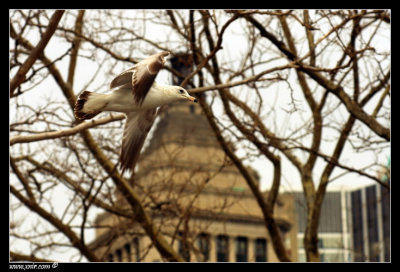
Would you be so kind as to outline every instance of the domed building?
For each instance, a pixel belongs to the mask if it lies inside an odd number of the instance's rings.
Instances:
[[[141,196],[143,205],[157,228],[186,261],[203,262],[242,261],[255,262],[278,261],[273,250],[260,208],[242,176],[226,155],[220,146],[199,105],[186,103],[176,103],[164,109],[155,128],[149,143],[141,155],[132,186],[135,191]],[[116,262],[120,261],[143,262],[163,261],[163,259],[141,227],[134,219],[123,218],[105,212],[97,217],[96,224],[103,227],[96,230],[96,238],[91,245],[102,260]],[[294,213],[293,196],[280,193],[274,213],[290,256],[294,261],[297,257],[297,231]],[[172,65],[186,67],[185,74],[191,71],[180,61],[173,58]],[[260,180],[257,171],[250,169],[256,180]],[[118,206],[125,205],[121,197],[117,197]]]

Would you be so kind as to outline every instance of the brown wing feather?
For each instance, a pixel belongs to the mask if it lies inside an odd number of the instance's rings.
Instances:
[[[127,114],[127,119],[124,130],[123,135],[121,151],[120,160],[121,175],[127,170],[133,172],[136,164],[139,158],[140,153],[147,135],[150,130],[153,123],[156,117],[157,109],[146,110],[148,111],[136,112],[131,112]]]
[[[134,98],[137,104],[141,105],[143,102],[148,92],[153,84],[157,74],[151,74],[147,72],[143,69],[138,70],[133,74],[132,79],[132,92],[134,96]]]
[[[163,66],[165,62],[164,56],[169,55],[169,52],[166,51],[153,55],[135,65],[134,70],[132,76],[132,92],[134,96],[136,102],[140,105],[142,104],[158,73]]]

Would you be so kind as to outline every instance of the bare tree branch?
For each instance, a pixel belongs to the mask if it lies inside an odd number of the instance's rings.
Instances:
[[[12,251],[10,251],[10,259],[13,261],[22,261],[39,262],[56,262],[53,260],[45,259],[36,257],[31,255],[26,255],[22,254]]]
[[[12,97],[16,88],[25,80],[25,76],[26,74],[40,55],[41,55],[44,49],[53,35],[62,16],[64,12],[63,10],[56,10],[52,16],[50,20],[49,24],[42,38],[35,48],[32,51],[30,55],[24,63],[20,68],[17,73],[13,78],[10,83],[10,97]]]
[[[18,135],[10,138],[10,146],[19,143],[27,143],[52,139],[60,138],[73,135],[82,131],[86,129],[95,127],[115,121],[124,119],[126,116],[123,114],[119,114],[117,115],[113,115],[100,119],[95,119],[85,122],[83,122],[76,126],[72,128],[58,131],[50,132],[46,132],[30,135]]]
[[[57,218],[41,207],[34,201],[28,199],[21,194],[14,186],[10,185],[10,192],[19,200],[23,203],[31,210],[39,215],[45,219],[57,229],[62,233],[68,237],[71,242],[73,246],[80,250],[82,254],[86,257],[91,261],[98,262],[99,260],[92,251],[89,250],[86,245],[82,244],[81,241],[71,229],[68,225],[65,224]],[[26,183],[26,181],[20,180],[22,183]]]
[[[319,73],[315,71],[309,66],[297,61],[297,56],[272,34],[265,29],[258,21],[250,16],[246,16],[246,19],[253,23],[256,28],[260,31],[260,34],[268,39],[282,51],[290,60],[295,61],[299,65],[298,69],[308,74],[308,75],[322,86],[335,95],[342,101],[350,113],[354,115],[357,119],[361,121],[370,128],[378,135],[390,141],[390,129],[384,127],[380,124],[373,118],[372,118],[360,108],[360,106],[347,95],[342,86],[335,84],[328,79],[324,77]]]

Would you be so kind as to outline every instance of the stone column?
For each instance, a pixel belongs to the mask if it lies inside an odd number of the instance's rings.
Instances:
[[[237,237],[228,236],[228,248],[229,252],[228,257],[229,255],[228,260],[230,262],[236,262],[235,245],[235,238]]]
[[[255,262],[255,239],[250,237],[247,237],[248,241],[248,262]]]
[[[209,241],[209,251],[210,249],[209,256],[209,262],[216,262],[216,236],[210,234]]]

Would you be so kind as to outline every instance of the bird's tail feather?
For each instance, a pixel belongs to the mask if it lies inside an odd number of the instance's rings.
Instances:
[[[74,110],[74,114],[77,119],[84,120],[90,119],[94,117],[100,113],[108,103],[106,94],[101,94],[87,91],[83,91],[78,97],[78,98],[75,104]]]

